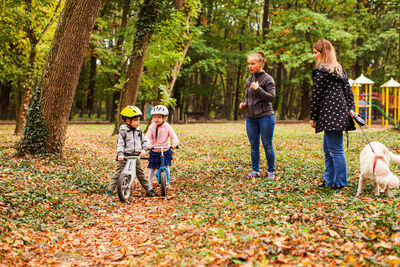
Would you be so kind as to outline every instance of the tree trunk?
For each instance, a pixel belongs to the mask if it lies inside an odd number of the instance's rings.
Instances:
[[[65,4],[65,8],[57,26],[50,49],[48,57],[44,67],[42,79],[35,96],[34,102],[29,109],[28,116],[32,116],[31,120],[28,120],[23,139],[21,140],[20,153],[29,152],[33,154],[47,152],[62,155],[66,135],[67,125],[78,80],[81,68],[88,46],[91,33],[101,4],[101,0],[68,0]],[[32,136],[39,134],[46,141],[40,144],[32,140]],[[42,121],[33,121],[33,117],[42,119]],[[42,130],[34,126],[36,122]]]
[[[90,50],[91,55],[90,58],[90,74],[88,87],[87,100],[86,106],[87,108],[89,118],[90,118],[92,113],[93,113],[93,109],[94,97],[96,80],[97,70],[97,56],[94,52],[95,47],[91,47]]]
[[[18,105],[16,105],[16,126],[14,132],[15,136],[16,135],[22,134],[25,123],[26,115],[28,110],[32,92],[32,88],[34,85],[34,70],[36,62],[37,51],[37,47],[42,37],[49,27],[58,11],[58,9],[62,1],[60,0],[57,5],[53,16],[44,29],[39,37],[36,37],[35,30],[32,26],[32,21],[28,20],[25,27],[25,31],[28,39],[30,43],[30,51],[28,69],[26,80],[26,86],[23,88],[19,88],[16,90],[23,89],[22,98],[18,99]],[[25,12],[29,15],[32,11],[32,0],[25,0],[26,7],[25,8]],[[30,17],[30,15],[27,16]]]
[[[284,67],[282,76],[284,81],[283,81],[282,100],[281,108],[280,113],[280,120],[286,120],[287,112],[287,108],[289,93],[289,88],[287,84],[287,71]],[[292,71],[289,73],[293,73]]]
[[[235,71],[234,66],[230,66],[227,71],[226,82],[226,87],[224,99],[225,118],[229,120],[233,119],[232,118],[232,104],[233,106],[232,92],[234,91],[235,85],[235,79],[237,74]]]
[[[282,78],[283,64],[280,62],[279,61],[276,71],[276,75],[275,94],[275,98],[273,102],[273,108],[275,111],[278,110],[279,106],[280,99],[282,94]]]
[[[269,33],[270,29],[269,30],[270,25],[269,14],[269,8],[270,2],[269,0],[265,0],[264,3],[263,19],[262,26],[262,36],[264,41],[265,41],[266,35]]]
[[[300,114],[298,119],[301,120],[307,120],[309,119],[310,111],[310,95],[311,89],[310,87],[307,79],[304,79],[302,85],[301,105],[301,109]]]
[[[153,30],[156,24],[158,16],[159,9],[158,4],[159,5],[158,0],[145,0],[141,7],[140,11],[138,15],[139,19],[138,19],[135,33],[134,44],[131,55],[129,59],[130,62],[126,79],[124,86],[124,89],[122,101],[122,106],[135,105],[139,87],[145,59],[150,37]]]
[[[160,11],[160,4],[159,0],[144,0],[139,12],[135,35],[134,39],[134,43],[131,56],[129,58],[129,65],[127,75],[119,102],[118,115],[122,108],[128,105],[135,105],[136,101],[145,59],[150,37],[157,22],[158,15]],[[119,125],[120,120],[120,116],[117,115],[117,125]]]
[[[242,88],[242,82],[241,84],[242,75],[241,71],[242,67],[241,63],[238,67],[237,71],[236,80],[235,96],[234,111],[234,120],[238,120],[239,114],[239,104],[241,100],[240,97],[240,92]]]
[[[4,120],[8,119],[7,113],[8,114],[9,114],[10,98],[10,94],[12,90],[12,83],[8,81],[4,82],[6,83],[0,83],[0,120]]]

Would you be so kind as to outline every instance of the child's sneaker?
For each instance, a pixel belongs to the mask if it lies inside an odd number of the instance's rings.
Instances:
[[[273,172],[268,172],[268,179],[270,180],[274,180],[275,178],[275,173]]]
[[[246,177],[249,178],[257,177],[261,177],[261,176],[260,172],[252,171],[248,173]]]
[[[146,196],[147,197],[158,197],[158,195],[153,188],[148,190],[147,189]]]
[[[106,193],[107,196],[113,196],[114,195],[112,191],[111,190],[107,190]]]

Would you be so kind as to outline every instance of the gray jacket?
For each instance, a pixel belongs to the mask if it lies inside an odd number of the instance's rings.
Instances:
[[[148,143],[140,127],[136,128],[132,128],[125,124],[120,126],[117,144],[117,156],[121,156],[123,155],[127,156],[139,153],[140,150],[147,150],[148,146]]]
[[[272,77],[264,71],[253,74],[249,77],[246,83],[246,91],[245,96],[243,102],[247,104],[247,116],[251,118],[258,118],[263,117],[274,114],[273,107],[272,103],[275,97],[275,83]],[[251,86],[252,82],[255,82],[258,81],[260,87],[256,90],[252,89]]]

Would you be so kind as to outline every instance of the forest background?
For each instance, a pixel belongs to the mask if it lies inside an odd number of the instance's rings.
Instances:
[[[165,104],[174,109],[175,119],[183,119],[185,113],[201,115],[205,119],[239,119],[245,115],[238,110],[238,104],[243,98],[245,82],[248,76],[247,55],[262,49],[266,54],[267,62],[264,69],[276,80],[277,95],[274,105],[279,120],[291,119],[306,120],[309,116],[309,102],[312,87],[311,72],[315,64],[312,57],[312,44],[323,37],[330,40],[337,50],[339,62],[343,65],[350,78],[356,78],[362,73],[375,82],[375,88],[391,78],[400,80],[400,14],[398,1],[382,0],[361,0],[325,1],[305,0],[292,1],[256,0],[189,0],[185,1],[159,1],[157,18],[152,23],[152,33],[149,39],[135,105],[147,110],[146,105]],[[99,120],[114,121],[125,84],[137,33],[147,26],[141,24],[139,12],[151,1],[108,0],[102,1],[80,72],[69,120]],[[34,90],[39,84],[58,20],[65,6],[65,0],[28,0],[22,1],[0,0],[0,120],[17,120],[16,133],[21,133],[24,121],[19,122],[25,115]]]

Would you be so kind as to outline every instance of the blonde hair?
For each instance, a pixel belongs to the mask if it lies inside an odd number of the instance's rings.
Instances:
[[[248,59],[252,58],[256,58],[258,62],[262,62],[264,65],[266,60],[265,57],[265,55],[263,51],[258,51],[257,53],[248,55]]]
[[[323,39],[314,43],[313,48],[321,53],[321,58],[319,62],[317,62],[317,67],[319,66],[323,66],[327,68],[329,72],[333,73],[336,72],[339,76],[343,77],[343,69],[341,65],[337,62],[337,59],[335,50],[330,41]]]

